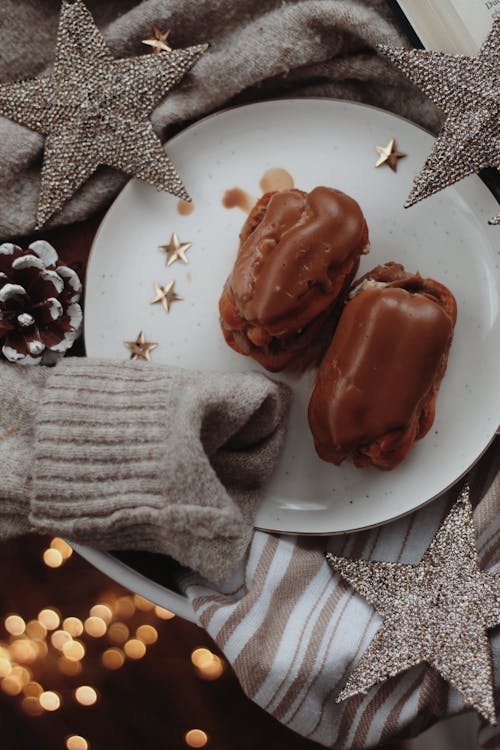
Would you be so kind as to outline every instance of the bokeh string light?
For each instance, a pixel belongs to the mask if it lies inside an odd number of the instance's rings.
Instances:
[[[73,704],[86,710],[98,703],[99,693],[96,687],[85,683],[86,665],[90,645],[93,656],[98,650],[98,665],[112,672],[145,657],[149,649],[154,647],[160,637],[158,623],[167,622],[175,617],[174,613],[136,594],[121,594],[114,590],[103,593],[83,616],[60,611],[55,606],[46,606],[32,619],[26,620],[16,612],[7,613],[3,619],[6,638],[0,645],[0,689],[14,700],[19,700],[22,710],[27,716],[35,718],[47,713],[63,711],[66,704]],[[207,648],[196,648],[190,656],[197,677],[204,680],[215,680],[225,672],[225,661]],[[42,559],[47,568],[55,570],[65,564],[73,554],[72,546],[57,536],[42,553]],[[92,750],[88,739],[75,733],[61,739],[60,750]],[[201,748],[208,743],[208,734],[200,729],[185,730],[184,741],[188,747]],[[88,671],[95,676],[95,662]],[[81,684],[73,685],[72,680],[77,678]]]
[[[97,701],[98,696],[96,690],[90,686],[85,685],[78,687],[75,691],[75,698],[78,703],[83,706],[90,706],[94,705]]]
[[[215,680],[222,676],[225,670],[224,662],[221,658],[206,648],[198,648],[193,651],[191,655],[191,660],[196,670],[197,675],[202,679],[209,681]]]
[[[79,735],[71,735],[66,740],[66,746],[67,750],[88,750],[89,745],[86,739]]]
[[[192,748],[202,748],[207,744],[208,740],[208,735],[203,730],[197,729],[192,729],[187,732],[186,733],[184,738],[187,745]]]

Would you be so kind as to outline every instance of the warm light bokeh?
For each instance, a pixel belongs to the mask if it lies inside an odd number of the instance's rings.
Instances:
[[[38,621],[48,630],[56,630],[60,623],[60,618],[57,612],[52,609],[48,608],[40,611],[38,615]]]
[[[205,680],[211,681],[220,678],[224,672],[224,662],[215,654],[211,663],[207,665],[202,668],[198,669],[198,676]]]
[[[4,621],[4,625],[5,629],[9,634],[14,636],[18,636],[22,635],[25,631],[26,627],[25,621],[18,615],[13,614],[6,617]]]
[[[187,731],[184,738],[187,745],[192,748],[202,748],[207,744],[208,740],[208,736],[203,730],[197,729],[194,729]]]
[[[86,633],[90,636],[95,638],[99,638],[106,634],[107,629],[107,625],[105,621],[100,617],[95,616],[91,616],[86,619],[84,623],[84,628]]]
[[[207,648],[197,648],[192,652],[191,656],[191,660],[194,666],[200,669],[211,664],[215,655]]]
[[[67,750],[88,750],[90,746],[86,740],[82,736],[76,735],[72,735],[66,739],[66,746]]]
[[[12,667],[11,663],[9,659],[4,657],[0,657],[0,678],[3,678],[9,675],[12,669]]]
[[[115,601],[113,609],[116,617],[126,619],[131,617],[135,614],[136,609],[133,598],[130,596],[122,596]]]
[[[60,551],[56,549],[50,548],[43,551],[43,560],[46,566],[52,568],[56,568],[60,567],[63,563],[63,557]]]
[[[131,639],[124,644],[124,650],[127,656],[131,659],[136,660],[141,659],[145,655],[146,651],[146,647],[143,642],[137,639]]]
[[[121,644],[128,640],[130,633],[129,628],[123,623],[119,622],[115,622],[110,625],[108,631],[108,637],[110,641],[117,644]]]
[[[21,638],[12,642],[10,646],[10,652],[12,657],[17,661],[23,663],[30,663],[36,660],[39,656],[39,644],[26,638]]]
[[[104,604],[95,604],[90,610],[90,616],[100,618],[108,625],[110,624],[113,617],[112,611],[108,605]]]
[[[85,685],[78,687],[75,691],[75,697],[78,703],[84,706],[91,706],[95,704],[98,698],[97,693],[93,687]]]
[[[134,594],[133,600],[136,608],[141,611],[145,612],[153,610],[155,606],[155,604],[147,599],[137,594]]]
[[[56,537],[51,540],[50,547],[58,551],[61,555],[64,561],[65,560],[72,556],[73,551],[72,547],[64,540],[58,537]]]
[[[158,631],[152,625],[145,624],[138,627],[136,631],[136,637],[140,640],[147,645],[151,645],[155,643],[158,639]]]
[[[73,640],[65,643],[62,648],[63,653],[66,658],[71,661],[80,661],[85,655],[85,648],[83,644],[79,641],[73,641]]]
[[[101,660],[104,667],[110,670],[114,670],[118,669],[123,666],[125,660],[125,656],[122,650],[117,648],[110,648],[102,653]]]
[[[81,620],[75,617],[69,617],[64,620],[62,625],[64,630],[68,632],[73,638],[80,636],[83,632],[84,628]]]
[[[82,670],[82,665],[80,661],[70,660],[63,656],[58,659],[57,664],[58,668],[64,675],[69,676],[75,676],[80,674]]]
[[[30,620],[26,626],[26,635],[33,640],[40,641],[46,638],[47,634],[47,630],[45,626],[37,620]]]
[[[159,619],[168,620],[175,618],[175,614],[169,610],[164,608],[157,605],[154,609],[155,614]]]
[[[62,651],[65,644],[72,641],[72,637],[68,631],[64,630],[55,630],[51,636],[51,642],[54,647],[58,650]]]
[[[44,710],[50,712],[55,711],[60,708],[61,703],[60,698],[58,694],[52,691],[45,691],[40,695],[39,700],[40,704]]]
[[[23,692],[26,697],[34,697],[38,698],[43,692],[43,688],[38,682],[30,681],[23,687]]]
[[[23,699],[21,705],[22,709],[27,715],[32,716],[38,716],[43,713],[43,709],[39,701],[38,697],[34,696],[28,696]]]
[[[12,696],[19,695],[22,691],[23,686],[21,682],[17,676],[11,674],[2,679],[0,684],[3,691],[7,694]]]
[[[86,739],[78,734],[72,734],[70,738],[69,736],[66,741],[66,746],[67,750],[87,750],[90,746]]]

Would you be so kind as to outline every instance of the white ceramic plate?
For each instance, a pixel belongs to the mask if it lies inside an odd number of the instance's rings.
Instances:
[[[433,498],[463,474],[487,447],[500,420],[499,229],[486,223],[497,210],[496,202],[475,175],[410,209],[401,208],[414,178],[432,145],[432,137],[411,123],[375,108],[352,103],[311,99],[268,102],[232,109],[202,120],[171,140],[167,149],[192,196],[195,208],[189,216],[179,215],[175,198],[132,179],[107,213],[95,240],[88,270],[85,315],[87,355],[125,360],[129,356],[123,344],[143,330],[148,340],[160,343],[152,355],[154,361],[204,370],[257,371],[261,366],[227,348],[218,324],[218,297],[236,256],[239,230],[246,216],[238,209],[224,209],[221,198],[227,189],[237,186],[258,197],[260,179],[270,167],[283,167],[293,176],[296,186],[306,190],[321,184],[339,188],[354,196],[362,206],[370,229],[371,253],[362,260],[359,274],[387,260],[400,261],[409,270],[433,277],[450,287],[458,302],[458,319],[446,375],[437,401],[437,416],[431,432],[413,448],[407,460],[392,472],[354,468],[348,462],[338,468],[317,459],[306,416],[313,379],[312,373],[293,383],[294,397],[289,432],[282,458],[258,511],[256,525],[265,529],[291,533],[334,534],[380,524],[409,512]],[[168,242],[171,232],[194,244],[188,252],[189,266],[178,262],[167,269],[159,245]],[[397,174],[386,167],[374,169],[376,143],[384,145],[393,137],[407,157],[399,161]],[[174,304],[168,316],[160,305],[150,305],[154,282],[165,284],[171,279],[176,281],[176,290],[185,300]]]

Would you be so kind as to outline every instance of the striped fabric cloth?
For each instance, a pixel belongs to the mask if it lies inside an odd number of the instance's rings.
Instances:
[[[390,524],[368,531],[328,539],[284,536],[255,532],[246,567],[222,590],[215,590],[195,576],[187,576],[181,583],[194,608],[201,626],[207,630],[232,665],[246,694],[274,717],[303,736],[335,750],[356,750],[373,747],[388,739],[418,734],[437,719],[464,710],[462,698],[434,670],[422,664],[373,688],[366,696],[356,696],[339,705],[335,699],[379,627],[380,619],[366,602],[332,572],[324,558],[325,545],[337,554],[349,557],[410,563],[418,561],[429,544],[457,494],[455,487],[436,501],[411,515]],[[500,530],[500,477],[499,473],[475,510],[479,557],[483,569],[500,564],[499,540]],[[496,728],[482,727],[480,740],[485,748],[500,747],[500,735]],[[498,685],[500,681],[500,633],[490,630]]]

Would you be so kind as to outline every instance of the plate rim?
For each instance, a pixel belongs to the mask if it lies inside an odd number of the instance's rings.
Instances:
[[[352,100],[326,97],[298,97],[273,98],[242,104],[228,106],[201,117],[182,129],[163,144],[163,148],[168,152],[168,148],[187,133],[208,121],[236,110],[300,103],[305,106],[312,102],[324,105],[346,105],[355,109],[368,110],[402,121],[431,137],[437,138],[430,130],[402,115],[372,104]],[[327,537],[364,531],[397,521],[419,510],[443,495],[468,474],[488,449],[498,433],[498,429],[494,428],[493,434],[475,458],[459,476],[455,477],[441,490],[412,508],[378,522],[334,531],[306,531],[278,529],[258,524],[256,517],[253,529],[269,533],[274,533],[290,536],[316,536]],[[87,282],[94,259],[96,247],[109,214],[119,200],[123,200],[123,194],[136,179],[140,183],[144,181],[131,177],[113,199],[101,221],[92,242],[88,257],[85,288],[84,331],[87,323],[87,300],[88,286]],[[480,199],[490,203],[492,213],[498,210],[497,202],[493,194],[477,173],[467,176],[474,180],[475,185],[481,192]],[[482,230],[486,233],[493,233],[497,228],[486,223]],[[477,211],[467,200],[467,204],[478,220]],[[447,187],[457,189],[462,180]],[[88,357],[87,342],[86,337],[84,341],[85,353]],[[485,213],[490,211],[489,207]]]
[[[186,133],[203,123],[235,110],[286,103],[307,103],[312,101],[328,104],[344,104],[351,105],[356,108],[373,110],[403,121],[430,136],[435,138],[434,134],[428,129],[404,116],[371,104],[352,100],[317,96],[311,97],[298,97],[273,98],[260,101],[228,106],[206,115],[191,123],[162,144],[164,150],[167,151],[169,145],[177,141]],[[136,177],[131,176],[114,197],[101,220],[94,236],[87,260],[86,278],[92,261],[94,250],[101,233],[103,225],[109,213],[132,181],[136,180],[141,183],[148,184]],[[466,176],[473,178],[481,187],[486,196],[490,198],[495,211],[497,202],[493,194],[476,172],[475,174]],[[461,181],[446,187],[456,188]],[[86,302],[87,287],[85,283],[84,298]],[[490,224],[491,229],[495,228]]]

